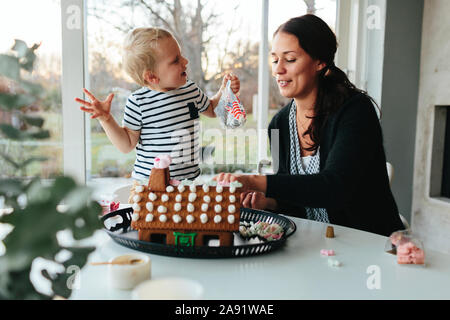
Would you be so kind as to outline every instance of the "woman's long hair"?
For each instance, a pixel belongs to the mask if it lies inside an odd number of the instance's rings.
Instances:
[[[301,47],[312,58],[327,64],[319,73],[318,78],[318,91],[314,109],[316,114],[310,118],[313,119],[308,129],[303,135],[309,135],[313,143],[310,147],[304,149],[311,151],[316,151],[320,143],[320,132],[328,117],[331,114],[344,104],[347,99],[356,93],[360,92],[367,95],[367,93],[355,87],[350,81],[345,73],[334,64],[334,59],[337,48],[337,42],[335,34],[323,20],[316,16],[311,14],[307,14],[302,16],[293,18],[284,23],[275,31],[274,36],[281,31],[295,36],[298,40]]]

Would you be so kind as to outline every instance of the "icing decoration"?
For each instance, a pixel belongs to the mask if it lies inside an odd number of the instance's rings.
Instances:
[[[208,216],[205,214],[201,214],[200,217],[201,222],[204,224],[208,221]]]
[[[175,201],[177,202],[181,202],[182,200],[182,196],[183,195],[179,194],[175,197]]]
[[[139,210],[140,212],[141,206],[140,208],[139,204],[135,203],[132,205],[133,210],[138,212]]]
[[[236,202],[236,197],[234,195],[230,195],[229,197],[229,201],[232,203]]]
[[[158,213],[165,213],[167,212],[167,208],[164,206],[161,205],[157,207],[159,208],[157,209]]]
[[[173,192],[174,191],[174,187],[171,185],[170,185],[166,187],[166,191],[169,193]]]
[[[138,202],[141,200],[141,196],[137,194],[133,196],[133,202],[137,203]]]
[[[220,195],[217,195],[215,198],[216,202],[221,202],[223,199],[224,198]]]
[[[214,220],[215,223],[220,223],[222,219],[223,218],[219,215],[215,215]]]
[[[173,216],[172,219],[175,223],[180,223],[182,219],[180,215],[177,214]]]
[[[169,196],[167,194],[163,194],[161,197],[161,201],[163,202],[167,202],[169,200]]]
[[[197,194],[195,193],[190,193],[188,197],[189,202],[194,202],[196,200],[197,196]]]
[[[210,196],[206,195],[203,197],[204,202],[206,203],[210,203],[211,199]]]
[[[194,222],[195,219],[193,215],[189,215],[186,217],[186,221],[190,224],[193,222]]]
[[[235,216],[233,215],[228,215],[227,219],[229,223],[229,224],[233,224],[235,221]]]
[[[163,169],[168,168],[172,161],[171,157],[168,155],[164,154],[155,158],[154,163],[154,167],[156,168]]]
[[[165,223],[167,220],[167,216],[163,214],[162,215],[161,214],[159,218],[160,222],[161,222]]]
[[[139,214],[138,213],[134,213],[132,216],[132,220],[134,221],[138,221],[139,219]]]
[[[184,192],[185,188],[186,187],[182,184],[179,184],[177,188],[180,193]]]
[[[140,193],[144,191],[144,187],[141,185],[135,187],[135,192],[136,192]]]
[[[216,191],[217,193],[221,193],[223,191],[223,187],[221,185],[217,185],[216,187]]]
[[[155,201],[157,199],[157,195],[155,193],[151,192],[150,194],[149,192],[149,198],[151,201]]]
[[[190,191],[194,193],[196,192],[196,188],[195,184],[191,184],[189,187]]]
[[[222,209],[221,205],[216,205],[214,206],[214,210],[216,213],[220,213],[222,210]]]
[[[150,212],[152,212],[154,208],[153,203],[149,202],[147,202],[146,205],[146,209]]]
[[[230,185],[229,189],[230,193],[234,193],[236,191],[236,187],[234,185]]]
[[[177,213],[178,212],[180,211],[182,207],[180,203],[175,203],[174,205],[174,209]]]
[[[228,212],[231,213],[235,213],[236,211],[236,207],[233,205],[229,205],[228,208]]]
[[[147,214],[145,220],[146,222],[150,222],[153,221],[154,216],[152,215],[154,214]]]
[[[208,204],[207,203],[203,203],[201,207],[201,209],[203,212],[207,212],[208,208]]]
[[[206,184],[205,183],[202,187],[202,188],[205,193],[209,192],[209,186]]]
[[[194,212],[195,208],[193,204],[191,203],[190,202],[187,206],[188,213],[189,212]]]

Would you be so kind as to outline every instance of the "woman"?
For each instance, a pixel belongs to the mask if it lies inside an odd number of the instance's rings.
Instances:
[[[335,35],[325,22],[316,16],[310,14],[291,19],[279,27],[274,35],[272,46],[272,74],[276,78],[281,95],[293,100],[276,114],[269,125],[269,139],[274,129],[279,131],[279,155],[272,155],[274,164],[278,171],[273,175],[243,175],[221,174],[215,178],[224,182],[238,180],[243,183],[245,191],[240,199],[245,207],[276,211],[276,212],[354,228],[387,236],[397,230],[403,229],[396,204],[389,186],[380,124],[370,97],[351,83],[343,71],[336,67],[333,61],[337,46]]]

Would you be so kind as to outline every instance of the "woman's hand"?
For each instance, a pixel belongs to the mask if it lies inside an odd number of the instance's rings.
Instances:
[[[97,118],[101,121],[105,121],[109,120],[111,116],[110,112],[111,108],[111,104],[114,94],[110,93],[104,101],[100,101],[92,94],[85,88],[83,90],[92,102],[90,102],[77,98],[74,100],[83,105],[85,105],[79,108],[83,111],[91,114],[91,119]]]
[[[241,203],[243,207],[261,210],[264,210],[268,208],[268,199],[262,192],[248,191],[246,192],[241,193]]]
[[[228,173],[219,173],[218,175],[213,178],[213,180],[215,180],[219,183],[228,184],[231,182],[236,181],[240,182],[243,185],[241,190],[244,192],[251,190],[252,186],[251,181],[251,175],[234,174]]]

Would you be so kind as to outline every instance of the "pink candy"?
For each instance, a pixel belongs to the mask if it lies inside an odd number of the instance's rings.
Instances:
[[[159,169],[163,169],[168,168],[172,161],[171,157],[168,155],[164,154],[155,158],[154,167]]]
[[[321,255],[328,256],[334,256],[335,254],[334,250],[321,249],[323,250],[320,251]]]

